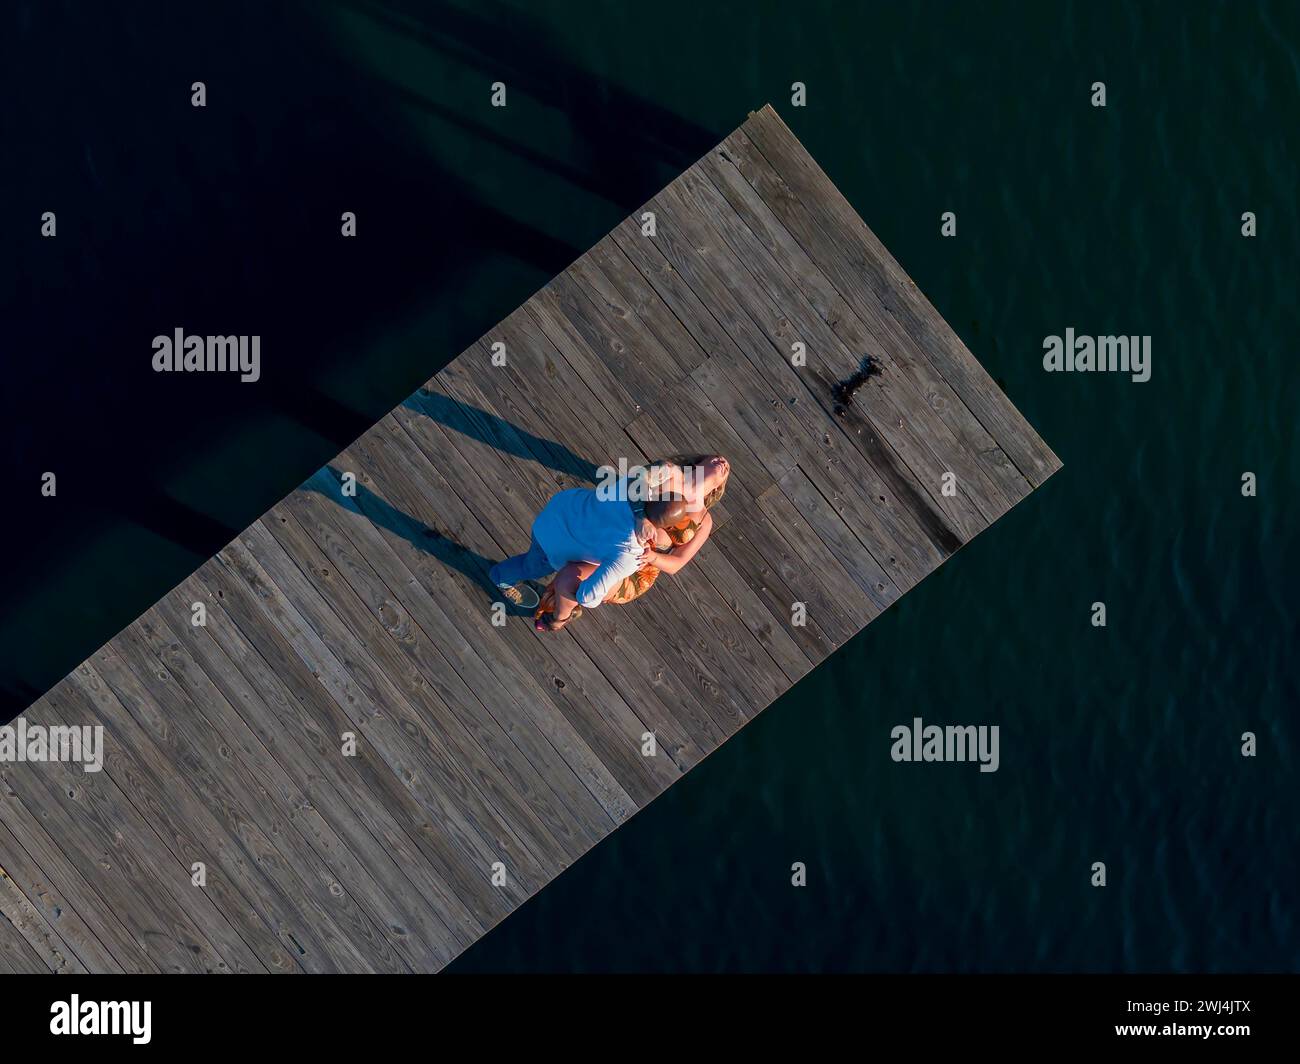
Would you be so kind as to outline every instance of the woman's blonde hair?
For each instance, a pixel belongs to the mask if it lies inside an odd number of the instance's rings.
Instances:
[[[647,484],[653,488],[657,487],[667,479],[671,466],[685,469],[701,466],[710,458],[715,456],[711,454],[676,454],[651,462],[647,469]],[[726,487],[726,479],[723,483],[709,493],[703,500],[705,508],[710,509],[722,498]]]

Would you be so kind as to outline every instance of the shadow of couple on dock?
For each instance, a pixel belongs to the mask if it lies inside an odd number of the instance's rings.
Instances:
[[[370,520],[375,526],[400,537],[462,575],[487,598],[492,599],[488,572],[502,557],[489,558],[469,548],[414,515],[401,510],[358,481],[349,483],[349,493],[344,492],[344,472],[332,464],[317,471],[301,488],[318,493],[330,501]],[[453,432],[459,432],[504,453],[540,463],[557,472],[566,473],[588,483],[595,483],[599,467],[559,442],[543,438],[491,412],[423,388],[403,402],[402,407],[427,417]]]
[[[460,573],[488,595],[488,570],[501,558],[490,559],[464,546],[430,525],[396,507],[359,482],[349,488],[356,494],[344,494],[343,472],[332,464],[319,470],[302,485],[302,489],[318,493],[333,503],[369,520],[376,526],[406,540],[419,550],[434,557],[447,567]]]
[[[600,466],[577,454],[564,444],[537,435],[522,427],[495,414],[468,403],[454,399],[426,387],[420,389],[403,402],[403,408],[426,417],[449,430],[464,435],[499,451],[523,459],[536,461],[558,472],[573,476],[584,482],[596,483]]]

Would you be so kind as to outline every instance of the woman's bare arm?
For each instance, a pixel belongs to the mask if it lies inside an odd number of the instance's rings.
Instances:
[[[674,547],[672,551],[666,554],[653,554],[650,560],[655,567],[664,573],[675,574],[691,560],[709,537],[713,527],[712,515],[706,511],[692,539],[687,543]]]

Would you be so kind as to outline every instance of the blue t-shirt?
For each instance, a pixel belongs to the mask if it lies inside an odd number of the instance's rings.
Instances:
[[[532,533],[552,566],[558,569],[571,562],[585,561],[597,564],[597,570],[579,585],[576,601],[588,608],[598,606],[617,584],[638,570],[644,545],[636,538],[637,521],[626,498],[601,498],[596,489],[575,488],[560,492],[551,498],[535,520]]]

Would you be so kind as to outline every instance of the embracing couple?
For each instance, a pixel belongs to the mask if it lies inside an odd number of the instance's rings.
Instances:
[[[537,631],[558,631],[587,609],[606,603],[628,603],[648,591],[660,573],[676,573],[694,557],[713,529],[709,511],[722,496],[731,467],[722,455],[677,456],[653,463],[620,480],[614,488],[574,488],[554,495],[534,521],[529,549],[492,567],[489,578],[503,599],[520,608],[534,610]],[[526,583],[552,573],[557,574],[541,597]]]

